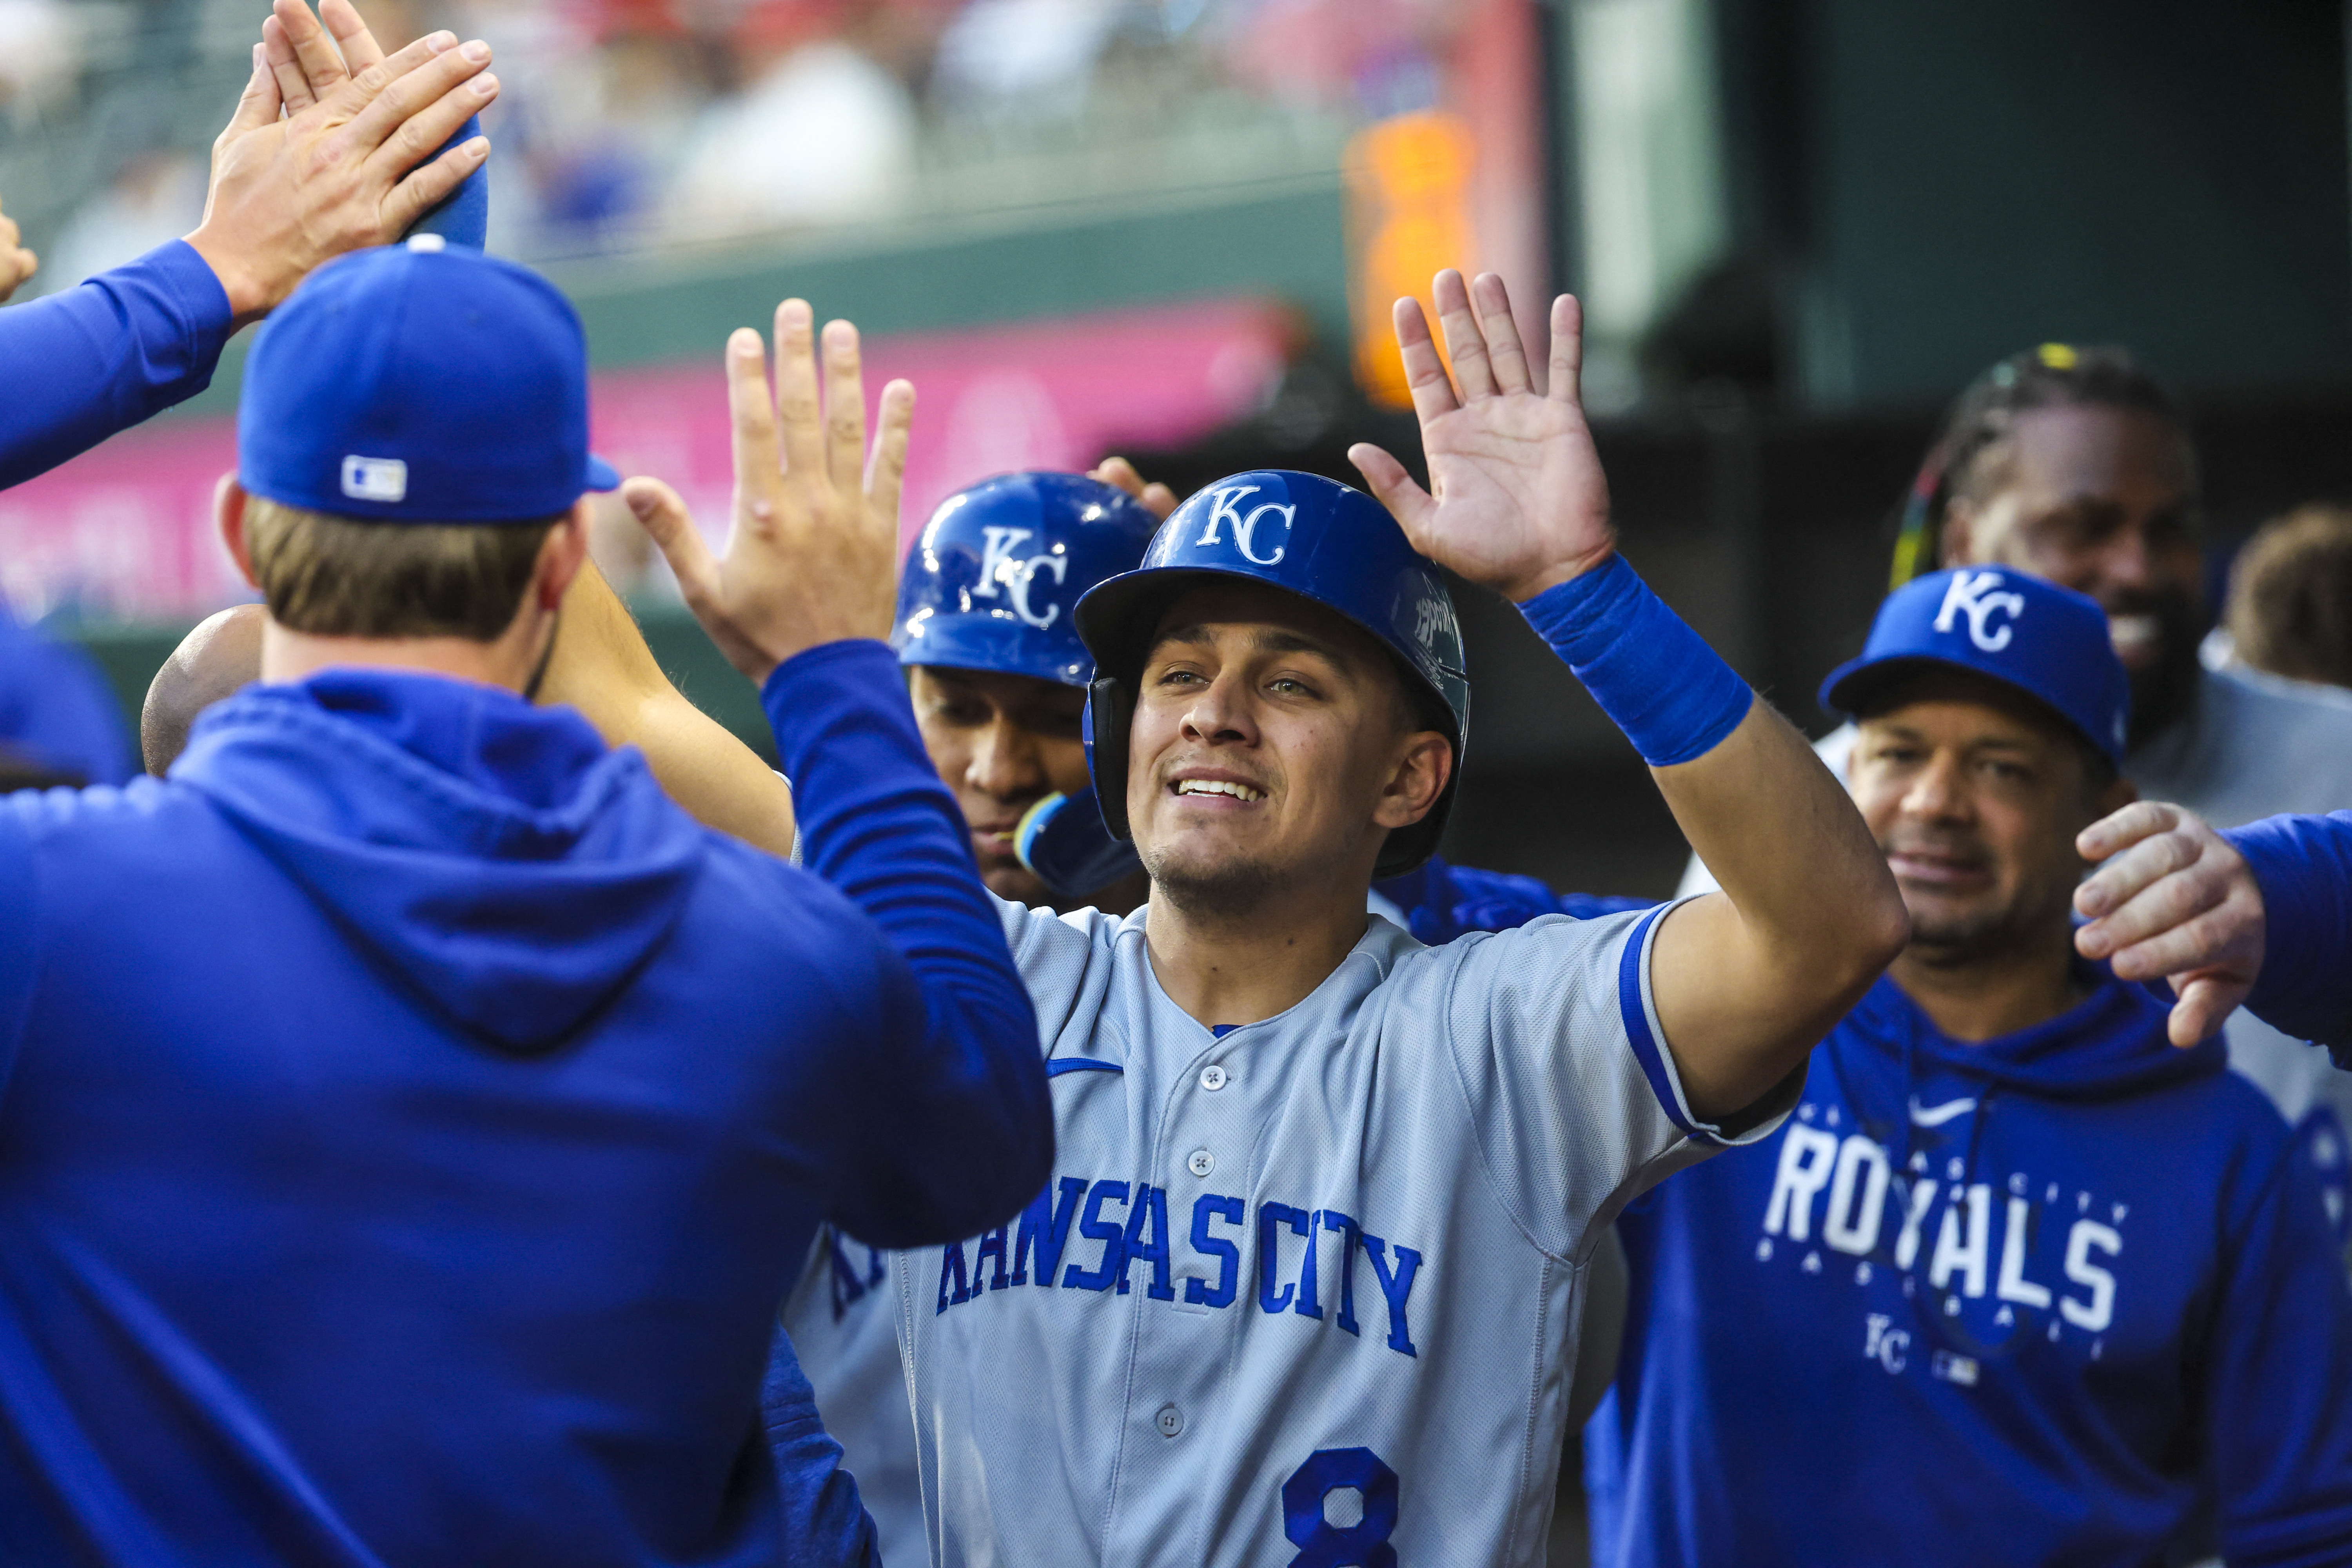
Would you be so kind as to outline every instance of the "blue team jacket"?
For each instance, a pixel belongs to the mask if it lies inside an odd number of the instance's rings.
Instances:
[[[206,715],[170,781],[0,800],[0,1562],[51,1564],[750,1563],[791,1560],[761,1394],[775,1311],[820,1220],[908,1246],[950,1238],[1012,1215],[1045,1178],[1052,1131],[1033,1014],[883,646],[851,642],[812,650],[778,670],[765,695],[799,785],[808,874],[698,827],[667,801],[634,750],[609,753],[578,715],[427,676],[343,671],[244,693]]]
[[[2281,816],[2223,833],[2248,860],[2264,897],[2267,942],[2263,964],[2247,1005],[2252,1012],[2282,1031],[2326,1045],[2339,1067],[2352,1068],[2352,811],[2326,816]]]
[[[2352,1300],[2315,1185],[2277,1114],[2252,1086],[2229,1073],[2219,1041],[2182,1053],[2165,1043],[2164,1008],[2143,991],[2103,977],[2089,999],[2045,1025],[1976,1046],[1944,1038],[1892,980],[1883,980],[1812,1055],[1806,1095],[1780,1137],[1671,1177],[1619,1220],[1633,1282],[1617,1384],[1585,1434],[1598,1564],[1681,1564],[2145,1565],[2189,1530],[2204,1475],[2218,1488],[2220,1548],[2233,1568],[2352,1562]]]

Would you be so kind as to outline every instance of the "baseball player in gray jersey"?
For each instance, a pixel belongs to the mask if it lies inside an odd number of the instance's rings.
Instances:
[[[939,1564],[1540,1563],[1591,1245],[1627,1197],[1719,1147],[1767,1136],[1795,1099],[1809,1048],[1901,949],[1908,925],[1884,862],[1843,791],[1792,729],[1750,694],[1616,557],[1604,483],[1578,402],[1579,309],[1556,302],[1547,392],[1520,346],[1500,279],[1441,274],[1435,289],[1459,390],[1414,303],[1400,301],[1397,324],[1435,493],[1373,447],[1350,455],[1386,505],[1305,474],[1240,475],[1194,496],[1158,533],[1141,568],[1095,587],[1076,613],[1097,669],[1089,708],[1095,782],[1112,831],[1131,837],[1152,882],[1148,904],[1125,919],[1001,907],[1036,1005],[1057,1109],[1055,1176],[1016,1224],[891,1262],[917,1423],[930,1552]],[[1516,600],[1627,732],[1725,891],[1658,910],[1581,922],[1557,916],[1427,949],[1364,908],[1368,885],[1429,855],[1452,797],[1469,704],[1457,626],[1433,561]],[[690,605],[723,643],[763,569],[750,541],[741,562],[683,559]]]

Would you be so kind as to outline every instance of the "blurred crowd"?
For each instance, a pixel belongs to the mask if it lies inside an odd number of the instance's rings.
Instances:
[[[506,88],[485,126],[500,149],[494,245],[507,254],[542,257],[669,245],[995,205],[1034,205],[1096,194],[1328,167],[1345,131],[1364,116],[1423,106],[1436,90],[1433,57],[1466,7],[1423,0],[385,0],[382,34],[404,38],[441,26],[493,41]],[[155,60],[219,96],[250,20],[218,5],[0,0],[0,171],[20,212],[34,202],[41,168],[72,168],[40,288],[59,289],[191,228],[203,205],[205,148],[187,130],[203,120],[155,103]]]

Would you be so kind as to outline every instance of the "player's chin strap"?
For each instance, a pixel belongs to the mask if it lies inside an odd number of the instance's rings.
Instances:
[[[1111,837],[1098,808],[1096,792],[1090,788],[1071,795],[1051,794],[1026,811],[1015,831],[1014,848],[1020,862],[1043,882],[1058,903],[1080,901],[1141,869],[1132,846]]]

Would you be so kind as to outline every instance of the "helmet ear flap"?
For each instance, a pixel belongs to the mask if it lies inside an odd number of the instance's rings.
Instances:
[[[1114,839],[1124,842],[1130,838],[1127,798],[1132,699],[1124,684],[1113,677],[1098,677],[1090,683],[1083,729],[1089,771],[1103,824]]]

